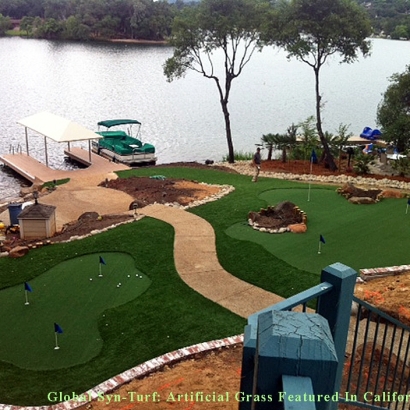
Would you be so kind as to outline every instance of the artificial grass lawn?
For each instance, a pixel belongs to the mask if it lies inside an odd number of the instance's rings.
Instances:
[[[183,283],[176,272],[173,261],[173,230],[168,224],[149,218],[145,218],[139,222],[120,226],[113,230],[80,241],[46,247],[30,252],[26,257],[19,259],[0,258],[0,288],[19,285],[40,275],[59,263],[74,257],[97,252],[123,252],[132,256],[136,267],[153,282],[142,295],[125,304],[105,311],[98,319],[98,328],[103,340],[102,352],[87,363],[53,371],[28,371],[4,362],[0,362],[0,402],[24,405],[33,404],[48,404],[45,397],[49,391],[75,392],[81,393],[114,375],[139,363],[180,347],[242,332],[246,321],[199,295]],[[304,194],[300,192],[303,203],[299,206],[308,213],[308,235],[312,235],[314,252],[302,246],[287,263],[272,249],[272,253],[258,243],[249,239],[255,234],[249,227],[249,236],[241,239],[234,238],[227,233],[239,223],[245,229],[248,211],[257,211],[268,204],[266,195],[274,194],[273,201],[279,200],[308,187],[301,183],[261,178],[257,184],[250,183],[251,177],[208,169],[159,167],[119,172],[122,177],[134,175],[139,176],[164,175],[168,177],[190,179],[216,184],[229,184],[235,186],[235,191],[220,200],[189,210],[210,222],[215,230],[218,257],[222,266],[237,277],[283,296],[288,297],[319,283],[320,270],[328,264],[325,258],[333,247],[344,246],[338,241],[347,241],[344,230],[347,213],[329,212],[326,227],[315,217],[319,208],[317,188],[312,191],[310,209],[306,208]],[[372,266],[385,266],[397,256],[404,257],[402,249],[407,249],[410,241],[404,234],[397,235],[397,227],[386,222],[384,232],[378,230],[378,238],[370,238],[369,233],[349,238],[350,246],[359,251],[352,254],[352,266],[360,266],[364,252],[360,252],[364,241],[379,242],[378,248],[371,253]],[[358,222],[366,229],[380,226],[380,220],[393,211],[397,217],[405,212],[403,201],[386,200],[376,205],[357,206],[357,210],[364,213]],[[317,234],[322,234],[326,239],[317,269],[311,266],[317,262]],[[274,238],[278,241],[285,240],[292,246],[304,235],[283,234]],[[342,199],[334,193],[335,187],[329,188],[324,187],[323,198],[333,193],[343,210]],[[347,263],[333,250],[334,262]],[[302,268],[297,268],[295,260],[305,258]],[[365,211],[375,212],[370,219]],[[333,236],[340,232],[340,239]],[[268,234],[258,233],[262,238]]]
[[[307,202],[308,191],[307,186],[298,189],[276,189],[264,192],[259,196],[269,204],[274,204],[287,200],[294,203],[307,213],[308,221],[308,231],[304,234],[292,234],[274,235],[253,230],[241,222],[228,228],[227,234],[237,239],[249,240],[261,245],[268,251],[293,266],[313,273],[318,272],[324,267],[335,262],[341,262],[358,271],[362,268],[369,268],[404,264],[408,264],[408,255],[410,215],[405,214],[407,199],[386,199],[377,204],[371,205],[353,205],[340,195],[336,194],[334,188],[328,189],[317,187],[311,188],[311,200]],[[320,234],[324,237],[326,243],[321,245],[321,253],[318,255]]]
[[[116,253],[90,254],[74,258],[60,263],[30,282],[33,292],[28,294],[29,304],[25,305],[24,285],[15,286],[0,291],[0,304],[2,311],[0,318],[0,328],[5,330],[0,339],[0,360],[11,363],[22,368],[34,370],[49,370],[63,368],[85,363],[100,353],[103,343],[98,327],[98,319],[106,309],[117,307],[136,298],[146,290],[151,282],[148,278],[135,268],[135,262],[131,255],[118,252]],[[55,350],[54,325],[56,321],[63,329],[63,333],[57,337],[60,350]],[[107,265],[99,264],[99,256],[103,257]],[[102,277],[98,276],[100,268]]]
[[[55,370],[27,370],[2,361],[0,365],[0,402],[21,405],[47,405],[47,393],[60,390],[65,394],[80,393],[123,371],[164,353],[193,344],[243,332],[246,321],[195,292],[182,281],[175,270],[173,259],[173,230],[171,226],[152,218],[145,218],[140,221],[124,225],[92,237],[64,244],[58,244],[31,251],[26,257],[18,259],[0,258],[0,282],[2,288],[18,285],[22,289],[24,281],[28,281],[33,288],[30,298],[33,302],[39,291],[34,279],[60,263],[72,258],[92,253],[121,252],[132,256],[135,266],[153,282],[143,294],[120,306],[105,310],[98,318],[98,330],[103,341],[101,352],[86,363]],[[56,353],[61,354],[69,345],[62,338],[69,338],[69,329],[65,327],[63,318],[59,323],[65,332],[58,337],[62,348]],[[54,342],[53,327],[49,344]],[[1,328],[2,334],[8,329]]]

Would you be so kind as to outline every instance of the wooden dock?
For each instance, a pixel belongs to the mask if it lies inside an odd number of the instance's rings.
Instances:
[[[64,150],[65,155],[76,161],[88,166],[87,168],[75,170],[55,170],[48,167],[36,159],[23,153],[8,154],[0,156],[0,161],[32,183],[41,184],[50,181],[68,178],[76,179],[77,178],[84,178],[93,175],[102,175],[117,171],[129,169],[127,165],[112,162],[98,155],[91,153],[91,164],[89,160],[90,156],[89,151],[76,147],[71,147],[70,151]]]

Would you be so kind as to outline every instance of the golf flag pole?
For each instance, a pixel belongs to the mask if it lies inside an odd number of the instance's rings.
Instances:
[[[326,243],[324,237],[321,235],[320,234],[319,243],[318,254],[321,254],[321,246],[322,242],[324,244]]]
[[[54,323],[55,342],[55,344],[54,350],[56,350],[60,349],[60,348],[58,344],[58,334],[64,333],[61,327],[56,323]]]
[[[407,202],[406,208],[406,212],[404,213],[408,214],[408,210],[410,203],[410,197]]]
[[[99,277],[102,277],[103,276],[102,271],[102,265],[106,265],[106,263],[104,259],[100,256],[99,257]]]
[[[33,291],[31,287],[28,282],[26,282],[24,283],[25,293],[25,305],[29,305],[28,294],[28,292],[32,292]]]

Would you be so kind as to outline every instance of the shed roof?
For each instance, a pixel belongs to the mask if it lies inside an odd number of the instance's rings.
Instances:
[[[50,217],[55,211],[56,207],[51,205],[48,205],[37,203],[34,204],[29,206],[26,206],[22,212],[18,215],[18,219],[30,219],[35,220],[42,219],[46,220],[50,218]]]

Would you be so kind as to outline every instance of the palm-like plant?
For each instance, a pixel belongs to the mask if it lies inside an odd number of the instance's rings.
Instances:
[[[272,154],[276,144],[275,139],[279,134],[274,134],[270,133],[265,135],[263,135],[261,139],[261,140],[264,145],[268,150],[268,153],[267,160],[272,160]]]
[[[347,143],[350,137],[353,135],[352,132],[348,132],[350,125],[343,124],[341,123],[338,128],[336,136],[331,133],[325,132],[325,137],[327,141],[333,156],[338,158],[338,167],[340,170],[340,165],[342,149]]]
[[[307,153],[317,146],[319,141],[316,127],[315,122],[315,116],[309,116],[306,120],[300,123],[299,126],[301,129],[301,133],[299,133],[299,141],[302,147],[304,154],[304,158],[307,159]]]

